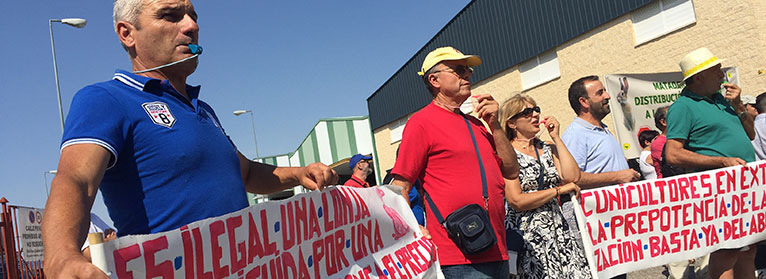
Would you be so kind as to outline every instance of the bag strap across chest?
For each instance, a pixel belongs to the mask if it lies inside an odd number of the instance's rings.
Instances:
[[[478,160],[481,177],[482,186],[483,190],[482,191],[484,199],[484,209],[488,211],[488,192],[486,174],[481,156],[478,147],[476,139],[471,126],[467,118],[463,116],[465,122],[468,128],[472,141]],[[445,220],[441,214],[433,201],[427,191],[424,191],[425,198],[431,208],[433,213],[437,220],[440,224],[444,225]]]

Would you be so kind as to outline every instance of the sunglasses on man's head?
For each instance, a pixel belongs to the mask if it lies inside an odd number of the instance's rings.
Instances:
[[[533,113],[534,112],[540,113],[541,111],[540,107],[538,106],[533,106],[535,107],[527,108],[526,108],[520,112],[511,117],[511,119],[519,117],[530,117]]]

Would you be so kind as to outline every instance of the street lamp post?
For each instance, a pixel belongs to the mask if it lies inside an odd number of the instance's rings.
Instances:
[[[255,146],[256,152],[256,158],[259,157],[258,147],[257,142],[256,133],[254,123],[254,118],[252,110],[236,110],[232,113],[236,116],[239,116],[246,113],[250,113],[251,115],[252,128]]]
[[[58,106],[60,117],[60,121],[62,134],[64,130],[64,123],[62,103],[57,70],[56,56],[54,44],[54,40],[52,28],[52,22],[58,22],[78,28],[84,28],[87,22],[85,19],[77,18],[65,18],[63,19],[49,19],[49,25],[53,63],[55,80],[58,100]]]
[[[53,174],[55,176],[57,174],[57,170],[51,170],[44,172],[45,185],[44,183],[46,193],[46,197],[49,197],[48,185],[47,178],[47,174]]]

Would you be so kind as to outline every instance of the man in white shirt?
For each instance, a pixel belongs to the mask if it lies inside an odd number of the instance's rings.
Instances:
[[[757,96],[754,106],[758,114],[755,118],[754,122],[755,138],[750,142],[752,142],[756,157],[757,160],[762,160],[766,159],[766,92]]]

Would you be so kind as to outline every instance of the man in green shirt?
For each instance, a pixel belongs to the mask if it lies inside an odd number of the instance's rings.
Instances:
[[[721,61],[706,48],[700,48],[684,56],[680,63],[686,85],[680,96],[670,108],[667,115],[667,141],[665,147],[666,159],[669,164],[676,165],[695,171],[699,171],[746,164],[755,160],[755,154],[750,141],[754,136],[753,125],[753,117],[746,113],[746,109],[740,98],[741,89],[736,85],[722,82],[724,77],[721,67]],[[755,244],[741,249],[724,249],[713,252],[710,256],[709,269],[711,278],[754,278],[754,268]],[[723,88],[725,96],[718,92]]]

